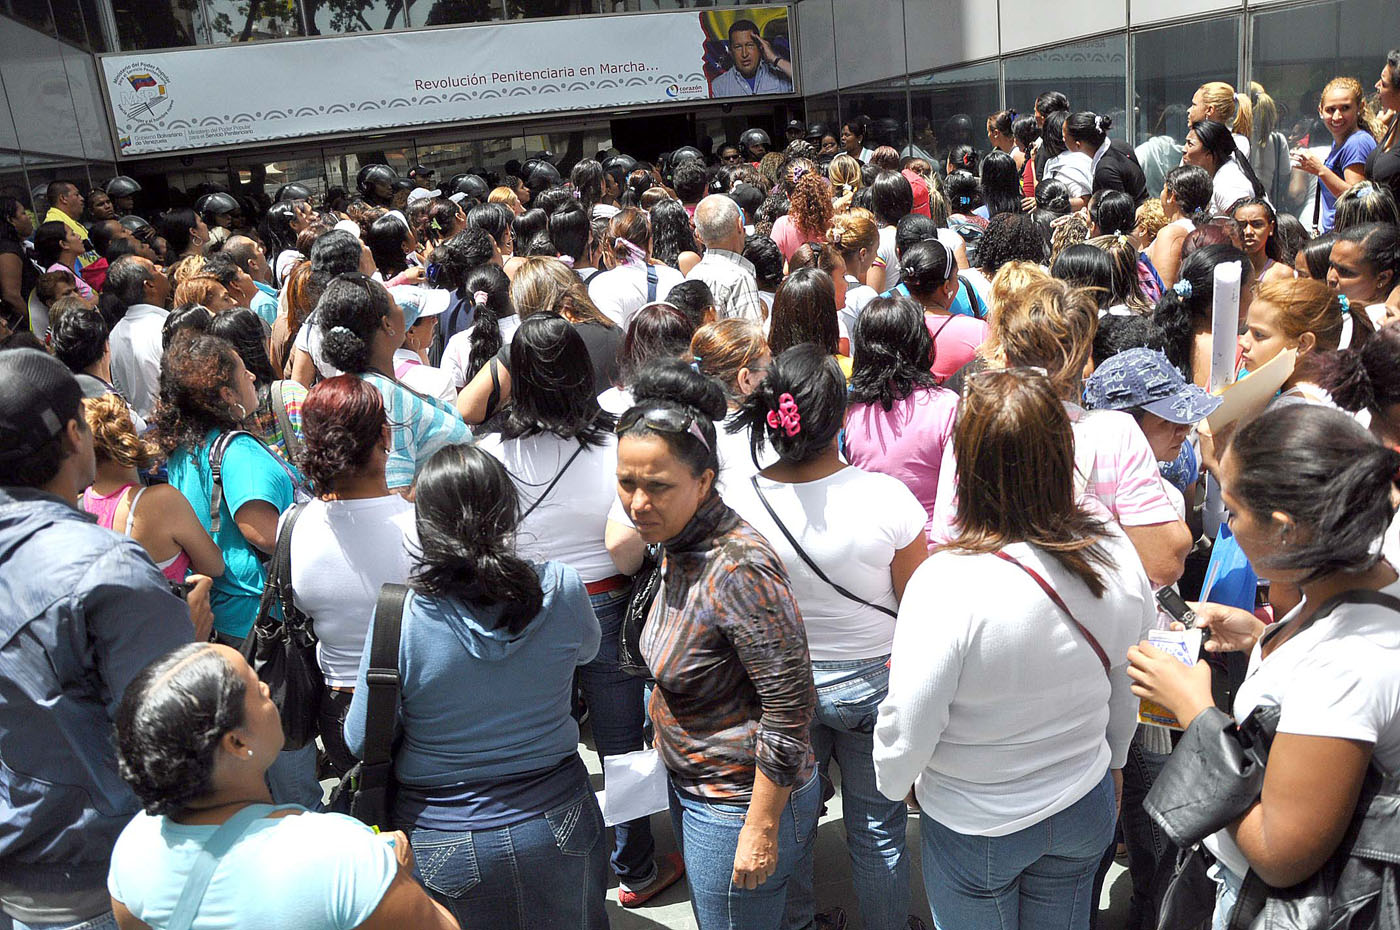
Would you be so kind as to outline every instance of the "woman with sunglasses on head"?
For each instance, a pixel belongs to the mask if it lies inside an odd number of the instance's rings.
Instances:
[[[404,683],[394,712],[401,740],[394,756],[395,793],[390,820],[405,825],[426,887],[468,930],[534,930],[543,926],[604,930],[607,877],[606,829],[578,749],[578,726],[570,714],[575,672],[599,653],[600,627],[577,571],[561,561],[530,562],[513,545],[522,507],[514,484],[502,464],[482,449],[464,443],[440,449],[427,461],[416,489],[416,547],[396,656]],[[362,755],[366,739],[370,650],[364,650],[344,731],[350,752]]]
[[[909,860],[905,847],[906,807],[881,795],[875,783],[872,735],[877,709],[885,694],[896,613],[909,577],[927,556],[924,507],[898,479],[845,464],[838,445],[847,403],[846,381],[835,361],[815,345],[803,343],[777,356],[763,382],[746,398],[727,429],[749,434],[753,459],[768,446],[778,459],[745,482],[728,484],[725,499],[770,543],[786,567],[807,635],[818,699],[811,734],[818,765],[825,771],[834,761],[841,771],[842,809],[863,925],[874,930],[907,930],[909,913]],[[810,874],[798,873],[789,888],[790,902],[811,897]]]
[[[958,470],[954,537],[916,570],[905,592],[894,633],[888,693],[875,728],[875,769],[880,791],[890,799],[912,798],[920,806],[925,886],[937,926],[968,928],[1040,926],[1085,930],[1089,925],[1095,872],[1113,837],[1121,775],[1138,720],[1125,661],[1128,647],[1156,625],[1152,590],[1130,543],[1118,527],[1086,508],[1076,492],[1075,435],[1057,389],[1045,375],[1021,368],[969,375],[953,436]]]
[[[316,307],[316,325],[321,331],[322,351],[327,361],[338,369],[368,381],[380,391],[391,428],[391,446],[386,468],[388,488],[405,493],[412,487],[416,473],[434,452],[446,445],[467,442],[473,435],[452,406],[419,394],[402,384],[394,375],[394,354],[403,343],[406,326],[403,312],[382,285],[360,272],[338,275],[328,283]]]
[[[669,773],[672,822],[684,856],[693,907],[700,930],[776,930],[783,925],[789,881],[798,870],[810,870],[821,792],[809,733],[815,702],[805,631],[781,560],[762,536],[725,505],[714,487],[719,468],[714,421],[727,413],[721,385],[677,361],[659,361],[642,373],[633,387],[637,405],[618,420],[618,496],[644,541],[663,544],[664,591],[653,604],[640,640],[641,652],[657,683],[649,703],[655,744]],[[790,925],[811,926],[810,912]]]
[[[1259,708],[1275,708],[1278,715],[1256,799],[1243,798],[1245,810],[1219,811],[1228,825],[1202,840],[1216,861],[1211,873],[1218,885],[1214,927],[1223,930],[1232,915],[1247,875],[1262,881],[1268,896],[1311,878],[1344,842],[1370,765],[1387,774],[1400,766],[1400,633],[1395,598],[1400,589],[1395,568],[1383,556],[1383,537],[1393,520],[1400,453],[1380,443],[1349,415],[1321,404],[1274,405],[1238,430],[1225,454],[1220,474],[1223,500],[1230,513],[1230,527],[1245,556],[1274,582],[1301,586],[1303,600],[1268,628],[1246,610],[1207,603],[1196,605],[1198,624],[1209,630],[1208,652],[1248,652],[1249,673],[1233,698],[1233,722],[1214,708],[1208,662],[1189,667],[1145,642],[1128,651],[1135,694],[1167,707],[1194,737],[1197,727],[1219,728],[1245,719]],[[1363,886],[1337,884],[1358,892],[1357,925],[1380,926]],[[1206,754],[1200,801],[1214,809],[1205,789],[1215,775]],[[1192,796],[1174,791],[1171,800],[1186,807]],[[1236,793],[1235,786],[1221,785],[1220,797]],[[1277,925],[1264,914],[1253,925]],[[1172,778],[1174,758],[1162,777]],[[1329,922],[1325,908],[1317,920]]]

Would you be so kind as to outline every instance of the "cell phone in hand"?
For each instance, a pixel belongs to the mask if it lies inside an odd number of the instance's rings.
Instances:
[[[195,587],[195,582],[189,581],[184,581],[176,582],[172,581],[168,582],[171,592],[176,596],[183,600],[188,600],[188,595]]]
[[[1197,627],[1197,618],[1195,613],[1177,591],[1172,586],[1166,586],[1156,591],[1155,596],[1160,607],[1175,620],[1180,623],[1188,630]]]

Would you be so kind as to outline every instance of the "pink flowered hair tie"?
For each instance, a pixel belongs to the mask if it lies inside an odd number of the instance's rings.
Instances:
[[[770,410],[767,415],[767,422],[769,427],[776,430],[780,429],[790,438],[796,436],[801,430],[801,417],[796,403],[791,393],[785,393],[780,396],[777,410]]]

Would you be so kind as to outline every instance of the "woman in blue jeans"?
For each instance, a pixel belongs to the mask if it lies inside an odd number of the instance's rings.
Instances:
[[[513,395],[500,432],[482,438],[478,446],[502,462],[520,497],[525,514],[516,532],[518,553],[530,559],[554,558],[576,570],[584,583],[603,633],[597,658],[579,669],[579,683],[589,710],[595,749],[604,757],[643,749],[644,680],[621,671],[618,662],[618,633],[632,587],[629,575],[640,566],[643,543],[633,527],[607,519],[616,502],[616,438],[611,430],[615,421],[598,407],[588,351],[577,331],[558,314],[543,312],[525,319],[510,345]],[[684,868],[679,854],[657,861],[649,819],[639,818],[616,826],[612,866],[619,879],[618,903],[627,908],[639,906],[681,878]]]
[[[519,520],[519,496],[501,464],[480,449],[464,445],[444,447],[429,459],[416,481],[416,521],[419,549],[404,610],[398,655],[402,686],[397,716],[400,741],[393,760],[397,789],[392,817],[409,834],[421,882],[454,913],[464,930],[536,930],[541,927],[606,928],[607,835],[577,747],[579,729],[570,714],[574,670],[595,658],[601,638],[598,623],[577,572],[560,562],[529,563],[510,544]],[[345,730],[347,747],[358,756],[364,749],[370,649],[365,649]]]
[[[1093,905],[1092,886],[1098,862],[1112,840],[1121,774],[1136,725],[1137,705],[1127,675],[1127,650],[1156,625],[1151,586],[1125,534],[1075,501],[1074,438],[1066,410],[1048,379],[1035,368],[984,371],[968,379],[953,438],[957,467],[956,536],[917,569],[906,588],[893,641],[888,695],[880,708],[875,734],[875,770],[880,791],[889,799],[915,798],[922,809],[923,878],[936,925],[945,930],[1086,930]]]
[[[649,703],[656,747],[669,774],[672,821],[684,855],[693,906],[700,930],[774,930],[812,926],[811,901],[788,893],[800,873],[809,872],[821,795],[809,733],[815,699],[805,635],[781,562],[765,540],[721,500],[713,485],[719,468],[714,422],[728,411],[722,387],[680,360],[659,360],[644,369],[632,385],[636,404],[619,419],[617,490],[625,511],[645,541],[664,544],[663,582],[640,637],[640,649],[657,682]]]
[[[818,701],[811,734],[818,764],[825,770],[834,761],[841,771],[842,810],[863,926],[871,930],[895,930],[909,925],[909,859],[904,841],[908,812],[903,800],[887,800],[876,787],[872,753],[877,709],[886,692],[889,657],[899,599],[913,571],[927,558],[926,512],[912,492],[896,478],[846,465],[837,449],[847,398],[845,379],[836,361],[813,344],[791,347],[774,360],[764,381],[746,398],[733,420],[734,431],[749,431],[755,460],[765,445],[772,446],[779,460],[750,479],[726,489],[727,503],[767,539],[784,564],[805,625]],[[788,897],[812,895],[809,871],[791,881]],[[916,312],[907,321],[929,354],[932,339]],[[823,920],[839,926],[839,914],[825,914]]]

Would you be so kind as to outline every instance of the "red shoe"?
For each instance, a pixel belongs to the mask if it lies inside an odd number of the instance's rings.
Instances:
[[[641,890],[633,891],[618,887],[618,900],[621,907],[630,909],[639,907],[672,885],[684,875],[685,869],[682,857],[679,852],[673,852],[659,862],[656,878]]]

